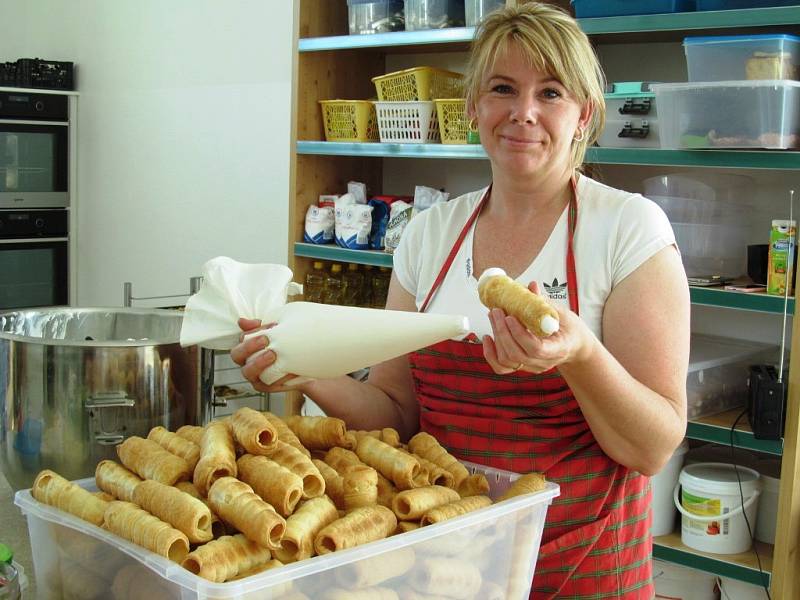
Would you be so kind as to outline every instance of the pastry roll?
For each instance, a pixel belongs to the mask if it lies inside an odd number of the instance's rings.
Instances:
[[[420,522],[423,526],[439,522],[465,514],[492,505],[492,500],[486,496],[469,496],[457,500],[453,502],[430,509],[421,517]]]
[[[418,455],[431,461],[452,474],[454,479],[454,484],[457,488],[465,478],[469,476],[468,470],[453,456],[444,448],[439,443],[434,437],[429,434],[424,432],[418,433],[409,440],[409,448],[413,454]]]
[[[318,459],[313,459],[312,461],[319,471],[325,481],[325,492],[333,502],[337,509],[344,510],[345,508],[343,490],[343,478],[338,472],[329,465],[323,461]]]
[[[351,511],[356,508],[373,505],[377,504],[378,492],[378,479],[376,470],[367,466],[353,466],[348,469],[342,477],[343,485],[343,498],[346,511]]]
[[[427,486],[419,488],[398,492],[392,503],[392,509],[398,519],[407,521],[419,519],[428,511],[438,506],[445,505],[460,499],[458,492],[443,486]]]
[[[398,491],[394,484],[380,473],[377,473],[378,482],[377,487],[378,494],[377,503],[390,509],[391,509],[393,500]]]
[[[211,528],[212,517],[210,509],[200,500],[174,487],[170,487],[153,480],[145,480],[135,488],[132,502],[185,534],[190,542],[194,544],[207,542],[214,538]]]
[[[347,469],[353,466],[368,466],[358,456],[355,452],[339,447],[334,447],[327,451],[323,460],[341,475],[343,475]]]
[[[299,439],[280,417],[277,416],[270,412],[264,412],[263,414],[275,428],[278,434],[278,439],[283,442],[293,446],[307,456],[311,457],[309,450],[303,446]]]
[[[428,479],[431,485],[438,485],[453,488],[455,487],[454,476],[448,471],[438,465],[427,459],[417,455],[415,455],[422,468],[426,469],[428,473]]]
[[[179,482],[173,486],[182,491],[203,502],[209,509],[211,513],[211,530],[214,538],[218,538],[226,534],[226,527],[219,517],[213,512],[206,498],[202,497],[196,487],[192,482],[187,481],[185,482]]]
[[[250,486],[232,477],[222,477],[214,482],[209,491],[208,499],[214,511],[222,518],[250,539],[270,549],[278,549],[285,529],[285,521],[271,506],[254,493]]]
[[[480,571],[475,567],[463,561],[455,559],[432,557],[418,560],[411,577],[411,587],[420,592],[428,594],[437,594],[451,598],[466,599],[475,597],[482,585],[482,577]]]
[[[192,472],[185,460],[165,450],[156,442],[136,436],[131,436],[116,447],[118,456],[123,465],[144,479],[152,479],[168,485],[174,485],[177,481],[187,480]]]
[[[498,498],[498,502],[520,495],[538,492],[546,488],[546,479],[542,473],[534,472],[523,475],[514,481],[509,488]]]
[[[256,494],[275,508],[278,513],[285,517],[292,513],[303,494],[303,480],[296,474],[270,459],[264,456],[257,456],[246,454],[237,460],[239,479],[251,486]]]
[[[182,562],[182,566],[194,574],[212,582],[221,583],[232,579],[241,573],[247,572],[271,560],[271,551],[241,534],[231,536],[224,536],[201,546],[189,553]]]
[[[193,472],[200,455],[200,447],[199,445],[189,441],[183,437],[169,431],[163,427],[158,426],[151,429],[148,435],[148,439],[154,441],[166,450],[185,460]]]
[[[414,566],[415,558],[414,550],[408,546],[379,556],[369,557],[338,568],[335,573],[337,580],[343,587],[358,588],[365,588],[375,586],[393,578],[398,577],[408,572]]]
[[[402,585],[397,589],[399,600],[453,600],[447,597],[433,594],[425,594],[418,592],[409,586],[407,585]],[[475,596],[476,600],[480,596]]]
[[[417,529],[421,526],[419,521],[398,521],[398,525],[395,532],[397,534],[405,533]]]
[[[284,563],[274,558],[264,563],[259,565],[249,570],[240,573],[229,581],[233,581],[246,578],[259,573],[272,569],[284,566]],[[292,580],[270,586],[269,590],[271,594],[278,594],[283,593],[292,589],[293,585]]]
[[[343,420],[336,418],[319,416],[313,417],[297,416],[287,417],[286,424],[296,434],[302,444],[309,450],[326,450],[334,446],[351,447],[353,437],[348,438],[346,426]]]
[[[142,479],[129,470],[115,462],[110,460],[104,460],[97,464],[95,472],[95,480],[98,488],[120,500],[127,501],[132,501],[133,491],[138,484],[142,482]]]
[[[385,443],[393,447],[399,447],[401,443],[399,433],[393,428],[382,428],[380,439]]]
[[[45,469],[38,474],[32,485],[31,494],[36,500],[57,508],[98,526],[102,525],[104,521],[104,514],[109,504],[77,485],[67,480],[53,471]]]
[[[202,437],[204,432],[204,428],[200,426],[184,425],[176,430],[175,434],[199,446],[201,445]]]
[[[103,491],[97,491],[92,493],[94,496],[106,502],[110,502],[116,500],[117,500],[117,498],[110,494]]]
[[[321,600],[398,600],[397,592],[388,588],[373,587],[359,590],[333,588],[328,590],[323,593]]]
[[[559,330],[559,316],[557,311],[541,296],[532,292],[527,288],[506,275],[502,269],[496,268],[485,269],[478,282],[478,291],[481,302],[489,309],[498,308],[502,309],[507,315],[515,317],[520,323],[538,337],[548,337]]]
[[[179,586],[173,584],[163,583],[161,577],[154,577],[151,570],[135,563],[126,565],[116,572],[110,591],[114,600],[176,600],[180,597]],[[170,588],[171,584],[175,589]]]
[[[315,549],[320,555],[356,546],[373,541],[385,538],[393,533],[397,525],[397,520],[393,512],[389,509],[379,505],[358,508],[323,528],[318,534],[314,542]]]
[[[391,446],[379,440],[369,437],[364,437],[359,442],[356,453],[363,462],[377,470],[396,485],[401,490],[415,487],[414,480],[419,474],[420,466],[415,457]]]
[[[311,557],[314,553],[314,540],[317,534],[328,525],[339,519],[338,511],[330,499],[326,496],[320,496],[304,502],[286,521],[286,528],[279,549],[275,550],[274,555],[284,562],[292,562],[301,560]]]
[[[189,551],[189,542],[186,535],[142,509],[131,503],[122,501],[110,502],[105,514],[105,522],[104,527],[115,534],[150,550],[175,562],[179,563],[185,558]]]
[[[232,435],[225,421],[213,421],[206,426],[203,433],[200,458],[194,470],[193,481],[201,495],[207,496],[212,483],[222,477],[235,477],[237,473],[236,456]]]
[[[278,439],[278,433],[276,428],[262,413],[247,407],[242,407],[233,414],[230,421],[230,427],[236,441],[249,453],[255,455],[267,455],[275,446]]]
[[[278,440],[274,450],[267,455],[270,459],[276,462],[289,470],[301,478],[303,482],[303,498],[310,498],[319,496],[325,493],[325,481],[319,471],[313,463],[310,458],[292,446]]]
[[[481,473],[474,473],[462,481],[458,488],[459,494],[463,497],[482,495],[488,495],[490,487],[487,478]]]

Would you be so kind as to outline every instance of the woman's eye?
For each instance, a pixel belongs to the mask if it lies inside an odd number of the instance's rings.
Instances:
[[[553,88],[546,88],[542,93],[545,98],[550,99],[556,99],[561,97],[563,95],[559,91]]]
[[[507,84],[498,84],[492,87],[492,91],[501,94],[509,94],[513,92],[513,88]]]

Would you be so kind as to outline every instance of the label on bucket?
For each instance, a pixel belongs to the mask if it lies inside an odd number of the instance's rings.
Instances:
[[[707,498],[694,495],[685,491],[682,492],[682,506],[689,512],[698,516],[715,516],[723,514],[720,498]],[[708,535],[714,535],[727,534],[728,520],[723,520],[721,524],[719,521],[705,522],[701,522],[690,519],[684,526],[692,530]]]

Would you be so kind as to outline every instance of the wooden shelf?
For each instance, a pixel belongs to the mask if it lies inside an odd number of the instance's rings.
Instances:
[[[743,409],[739,407],[725,412],[696,419],[689,422],[687,429],[687,437],[694,439],[730,446],[731,441],[730,428]],[[755,438],[745,415],[739,421],[733,435],[733,442],[735,447],[747,449],[781,456],[783,452],[783,439],[777,440],[763,440]]]
[[[756,585],[770,585],[772,574],[772,568],[773,546],[756,541],[754,545],[760,558],[763,575],[759,570],[756,552],[752,549],[746,553],[729,555],[705,553],[686,546],[681,540],[680,528],[669,535],[654,537],[653,554],[654,558],[738,580]]]

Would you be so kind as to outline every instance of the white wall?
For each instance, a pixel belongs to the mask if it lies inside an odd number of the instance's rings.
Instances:
[[[123,281],[133,281],[135,297],[188,292],[188,277],[200,274],[203,262],[222,253],[242,261],[285,263],[287,259],[293,16],[293,2],[286,0],[170,0],[0,0],[0,61],[29,56],[76,62],[78,70],[79,112],[78,149],[78,304],[83,305],[121,305]]]

